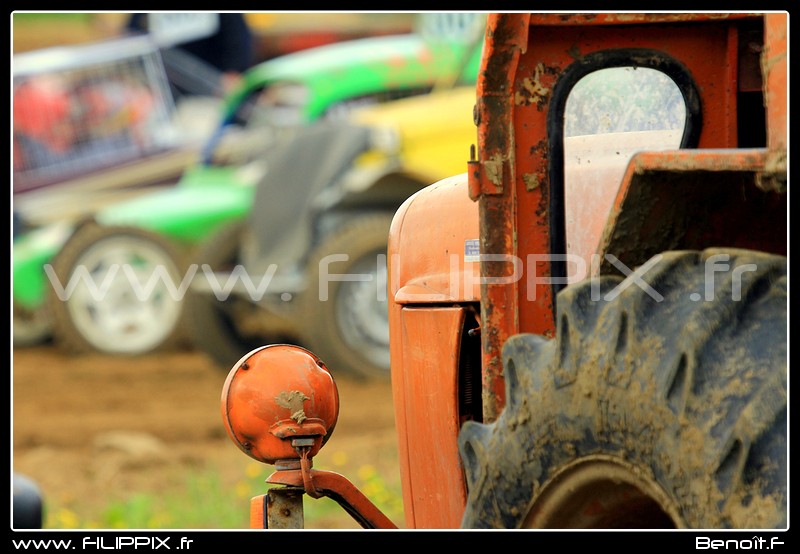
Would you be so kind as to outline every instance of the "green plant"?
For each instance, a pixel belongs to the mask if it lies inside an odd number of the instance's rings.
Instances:
[[[50,529],[246,529],[249,524],[249,499],[267,491],[265,466],[254,462],[247,465],[243,477],[231,486],[225,484],[215,469],[188,472],[181,484],[162,493],[151,491],[139,491],[100,502],[100,507],[86,499],[51,498],[45,507],[45,528]],[[403,510],[399,485],[387,483],[373,466],[365,465],[358,468],[356,485],[391,519],[397,523],[402,522]],[[353,519],[330,498],[315,499],[305,498],[304,503],[306,529],[331,528],[359,528]]]

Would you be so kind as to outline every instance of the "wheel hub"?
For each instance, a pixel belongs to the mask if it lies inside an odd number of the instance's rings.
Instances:
[[[590,456],[576,461],[561,470],[545,485],[533,504],[523,523],[522,528],[623,529],[655,529],[684,527],[676,509],[659,485],[625,461],[605,456]]]

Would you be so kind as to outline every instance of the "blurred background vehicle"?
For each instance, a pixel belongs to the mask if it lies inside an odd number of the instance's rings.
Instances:
[[[222,223],[244,218],[251,206],[254,186],[266,169],[265,153],[277,132],[343,113],[351,107],[429,92],[436,82],[475,82],[480,51],[473,43],[435,39],[415,33],[343,42],[305,51],[264,62],[246,72],[235,90],[224,100],[220,122],[203,150],[202,160],[186,172],[177,185],[126,201],[115,202],[87,211],[96,225],[79,225],[66,217],[28,233],[14,243],[14,268],[15,344],[32,344],[55,332],[62,344],[77,351],[97,350],[114,353],[137,354],[174,344],[181,336],[181,309],[166,290],[146,296],[154,302],[137,302],[130,290],[113,286],[106,290],[119,304],[96,302],[97,294],[72,294],[68,303],[51,293],[54,314],[44,306],[48,293],[55,292],[41,266],[51,261],[63,298],[75,267],[87,267],[85,276],[105,276],[110,267],[126,265],[142,277],[150,267],[161,266],[176,282],[189,248],[212,234]]]
[[[412,32],[417,17],[414,12],[329,12],[323,17],[307,12],[282,11],[278,12],[245,12],[243,15],[252,33],[255,61],[259,62],[290,53],[327,44],[371,36],[394,35]],[[51,47],[88,43],[118,37],[124,30],[130,19],[131,13],[104,11],[100,12],[30,11],[17,10],[13,14],[13,53],[17,53]]]
[[[242,13],[181,13],[131,14],[127,28],[109,39],[66,46],[56,46],[15,54],[13,59],[14,91],[13,97],[14,189],[17,215],[29,227],[55,220],[75,219],[105,204],[139,192],[146,186],[175,183],[185,168],[196,159],[199,147],[213,128],[224,92],[223,78],[238,75],[253,64],[252,35]],[[57,184],[57,190],[37,190]],[[142,20],[150,22],[154,29],[150,30]]]
[[[363,379],[389,379],[388,318],[386,303],[386,253],[388,230],[394,213],[407,198],[448,171],[462,168],[475,133],[471,113],[475,97],[474,86],[461,86],[353,111],[347,121],[322,121],[288,137],[276,148],[270,169],[258,184],[248,216],[228,224],[202,242],[190,260],[214,272],[198,274],[188,290],[186,326],[195,348],[208,354],[226,371],[242,354],[267,342],[285,341],[314,346],[331,366]],[[312,151],[314,163],[307,161]]]
[[[158,48],[145,36],[67,47],[58,47],[15,55],[13,63],[13,190],[21,216],[31,224],[61,219],[73,211],[62,203],[71,197],[76,205],[90,200],[89,194],[111,188],[119,190],[131,184],[146,186],[159,180],[166,166],[179,174],[197,154],[199,143],[193,135],[183,133],[176,120],[176,109]],[[64,195],[58,197],[60,210],[36,210],[27,192],[55,186]],[[121,167],[126,169],[108,176],[107,170]],[[54,188],[46,192],[52,197]],[[136,177],[124,179],[125,174]]]
[[[86,44],[50,48],[18,54],[13,58],[12,162],[14,268],[33,254],[38,267],[34,274],[15,274],[14,315],[14,344],[34,344],[49,336],[49,319],[38,309],[40,294],[31,294],[42,281],[41,263],[47,258],[38,257],[33,243],[42,242],[55,246],[66,237],[75,222],[110,203],[145,193],[156,187],[174,184],[182,172],[197,159],[202,143],[180,123],[158,47],[146,37],[130,37]]]
[[[244,14],[237,12],[159,12],[153,13],[137,12],[130,15],[125,25],[125,31],[134,34],[147,34],[160,48],[173,93],[177,98],[186,95],[224,96],[256,61],[252,31]]]

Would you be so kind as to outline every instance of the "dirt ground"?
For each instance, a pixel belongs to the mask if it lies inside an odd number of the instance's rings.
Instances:
[[[224,429],[220,413],[220,393],[229,369],[218,367],[200,352],[176,352],[133,358],[119,358],[100,355],[68,356],[51,346],[13,350],[12,393],[13,470],[36,479],[46,498],[71,507],[84,522],[110,502],[136,492],[155,494],[178,493],[188,471],[216,470],[224,487],[234,487],[258,467],[265,479],[275,468],[254,462],[234,445]],[[334,433],[314,461],[314,468],[336,470],[358,485],[358,472],[370,466],[388,483],[399,484],[394,420],[389,382],[364,383],[335,375],[340,401],[340,414]],[[326,528],[359,528],[344,512],[323,523]],[[264,490],[245,491],[244,503]],[[241,521],[241,528],[247,528],[249,521]],[[401,528],[402,521],[392,518]]]

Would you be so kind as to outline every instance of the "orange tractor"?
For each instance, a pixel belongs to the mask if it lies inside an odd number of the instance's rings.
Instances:
[[[787,448],[787,13],[512,13],[490,14],[474,112],[478,141],[463,174],[442,180],[413,195],[397,212],[390,231],[387,259],[392,381],[407,528],[615,528],[778,529],[788,527]],[[336,385],[324,362],[305,349],[272,344],[247,353],[230,371],[222,393],[222,413],[229,435],[244,452],[277,468],[266,482],[277,485],[251,501],[252,528],[302,527],[302,495],[334,497],[363,527],[395,527],[344,475],[313,469],[312,458],[331,435],[339,412]]]

